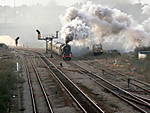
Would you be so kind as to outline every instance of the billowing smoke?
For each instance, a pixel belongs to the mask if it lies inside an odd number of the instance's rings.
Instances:
[[[83,15],[84,17],[84,14],[79,14],[80,12],[76,9],[72,7],[68,9],[66,15],[64,17],[64,21],[65,25],[63,26],[61,31],[62,35],[62,37],[64,37],[66,41],[79,40],[83,39],[87,39],[87,38],[90,34],[91,30],[90,32],[91,29],[90,24],[89,26],[88,21],[86,17],[84,19]]]
[[[150,15],[149,13],[150,11],[150,5],[144,5],[142,8],[142,13],[148,15]]]
[[[133,51],[136,47],[143,46],[149,46],[150,42],[149,34],[142,29],[144,29],[142,25],[136,25],[135,21],[132,18],[132,16],[120,11],[121,10],[109,8],[101,5],[96,5],[91,2],[86,2],[88,3],[84,5],[79,9],[72,7],[67,10],[65,14],[61,17],[61,21],[63,26],[61,30],[61,36],[63,40],[68,42],[71,41],[71,45],[77,50],[77,48],[85,51],[85,47],[87,50],[91,49],[93,44],[98,44],[102,43],[103,49],[108,50],[117,50],[121,52],[128,52]]]
[[[149,18],[143,22],[143,26],[145,31],[148,32],[150,32],[150,18]]]

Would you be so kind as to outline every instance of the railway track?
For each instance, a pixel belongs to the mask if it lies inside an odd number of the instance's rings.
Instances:
[[[32,108],[33,108],[33,113],[40,113],[40,112],[44,112],[44,113],[54,113],[54,112],[51,105],[51,103],[44,88],[43,84],[42,84],[41,79],[40,79],[38,71],[37,70],[36,67],[34,65],[31,59],[30,61],[27,61],[27,59],[26,59],[26,63],[24,63],[25,64],[24,67],[26,71],[26,74],[27,74],[28,84],[29,84],[30,94],[31,95],[31,100],[32,100]],[[44,95],[40,97],[40,98],[43,97],[43,99],[45,101],[45,104],[44,103],[42,103],[44,106],[47,106],[47,109],[44,110],[42,109],[42,110],[40,109],[41,108],[41,104],[40,105],[38,105],[39,103],[37,102],[37,100],[40,100],[37,98],[38,96],[36,96],[38,94],[37,91],[40,92],[41,90],[42,94]],[[33,85],[34,83],[33,83],[33,78],[32,78],[33,77],[33,73],[31,78],[31,67],[33,70],[34,71],[34,78],[36,78],[36,79],[34,79],[34,80],[36,80],[36,82],[38,82],[39,85],[40,85],[40,90],[39,89],[37,90],[34,85]],[[28,65],[26,64],[28,62],[29,63],[30,62],[30,67],[29,67],[29,64]],[[40,107],[40,108],[37,107]],[[29,59],[28,59],[29,60]],[[35,81],[34,81],[35,82]],[[45,104],[46,104],[46,105]],[[44,108],[45,108],[45,107]]]
[[[98,105],[97,107],[97,103],[96,103],[87,96],[83,91],[68,78],[61,70],[57,68],[57,66],[50,61],[47,57],[38,53],[41,58],[46,65],[50,72],[53,73],[54,76],[64,88],[70,95],[72,98],[84,113],[104,113],[104,112]]]
[[[49,71],[45,71],[47,72],[47,75],[44,71],[44,74],[43,75],[43,70],[40,73],[41,69],[42,69],[46,70],[47,70],[46,66],[44,65],[43,60],[39,57],[40,56],[34,53],[36,52],[26,51],[24,52],[26,53],[22,55],[28,56],[28,60],[31,58],[35,60],[34,61],[33,63],[31,60],[29,62],[31,63],[30,70],[32,66],[33,67],[35,68],[33,69],[37,71],[33,73],[38,73],[39,77],[38,77],[40,81],[41,85],[43,83],[42,87],[46,90],[45,93],[47,95],[48,95],[47,99],[50,100],[51,100],[51,102],[53,113],[82,113],[88,113],[85,111],[83,111],[80,109],[78,107],[75,103],[70,97],[67,92],[65,92],[62,86],[62,84],[58,84],[58,82],[56,80]],[[33,98],[33,100],[35,104],[33,105],[35,109],[34,112],[37,108],[35,102],[40,99],[38,98]],[[36,112],[39,113],[52,113],[49,111],[47,112]],[[34,78],[30,78],[34,80],[32,81],[35,82],[35,80]],[[40,68],[39,68],[38,64],[39,65],[40,63]],[[34,92],[33,95],[32,97],[34,97]],[[28,63],[27,60],[26,63]],[[39,92],[41,92],[40,89]],[[41,94],[40,97],[42,96]],[[41,67],[42,64],[42,68]],[[36,68],[37,66],[37,70]],[[41,81],[40,79],[41,77]],[[44,104],[43,106],[45,106]]]
[[[81,71],[79,72],[89,76],[92,79],[98,84],[109,91],[109,92],[113,93],[113,94],[121,99],[134,107],[134,108],[143,113],[149,113],[150,109],[150,106],[149,99],[144,98],[138,95],[133,95],[133,94],[126,91],[116,86],[108,81],[104,79],[98,75],[92,72],[85,69],[79,65],[75,63],[71,62],[69,64],[73,66],[75,68]]]
[[[89,76],[90,76],[91,79],[94,79],[94,81],[104,88],[111,92],[112,93],[116,96],[120,98],[122,100],[126,102],[132,106],[137,110],[143,113],[149,113],[150,107],[150,102],[149,104],[150,100],[147,98],[145,98],[141,96],[131,93],[116,86],[112,84],[108,81],[89,71],[83,68],[79,65],[73,63],[75,65],[76,69],[80,67],[81,69],[81,73],[83,73]],[[111,70],[108,71],[104,69],[102,69],[103,73],[105,73],[113,75],[115,74],[109,71]],[[149,85],[145,83],[147,86]],[[72,65],[72,63],[69,63],[70,64]],[[94,74],[95,78],[93,76]],[[58,58],[53,58],[56,59]],[[136,79],[131,79],[134,80]]]
[[[66,87],[65,90],[67,90],[72,96],[72,97],[76,102],[81,109],[83,109],[83,112],[90,113],[95,113],[104,112],[103,110],[97,106],[97,104],[88,97],[82,97],[82,95],[88,96],[84,94],[81,94],[80,96],[81,91],[78,95],[78,90],[81,90],[78,88],[76,89],[75,88],[77,87],[63,72],[52,63],[49,59],[44,56],[40,54],[41,59],[43,60],[49,69],[54,75],[60,83]],[[139,95],[135,95],[119,88],[115,87],[110,83],[106,83],[109,81],[105,81],[102,77],[101,79],[95,74],[86,70],[80,66],[77,66],[83,69],[81,69],[81,73],[87,74],[88,76],[101,86],[111,92],[118,97],[134,107],[134,108],[143,113],[149,113],[150,104],[148,99],[146,98],[140,97]],[[93,102],[82,102],[89,99]],[[69,81],[73,83],[73,85],[70,85],[70,83],[66,81]],[[98,111],[96,107],[96,111],[94,110],[96,105],[97,108],[98,107]],[[94,104],[94,107],[90,107],[93,106],[91,103],[95,103]],[[74,89],[76,90],[71,91],[73,89]],[[92,77],[95,76],[94,78]],[[66,85],[69,84],[68,86]],[[77,95],[72,95],[75,94]],[[62,77],[63,76],[65,77]],[[132,95],[129,95],[130,94]]]
[[[130,88],[132,86],[136,87],[138,93],[138,90],[140,92],[141,90],[141,93],[144,93],[148,95],[150,94],[150,84],[146,83],[142,81],[137,80],[132,78],[128,78],[128,88]],[[136,90],[135,91],[136,93]],[[134,91],[133,90],[133,92],[134,92]]]
[[[134,86],[135,87],[133,92],[137,92],[135,93],[139,92],[142,93],[142,92],[146,94],[150,94],[150,84],[136,79],[134,78],[128,77],[127,74],[124,74],[118,71],[116,71],[107,67],[103,64],[103,67],[99,67],[99,68],[103,73],[104,74],[108,74],[113,76],[117,75],[121,75],[121,76],[125,77],[128,83],[128,88],[130,88],[130,86]]]
[[[150,84],[136,79],[132,77],[132,78],[127,75],[129,74],[125,74],[115,70],[109,68],[104,65],[106,64],[100,64],[102,65],[98,67],[99,70],[101,70],[103,77],[108,76],[112,78],[114,78],[114,80],[115,80],[121,77],[122,78],[121,82],[121,86],[124,82],[124,86],[128,86],[124,89],[127,91],[131,93],[133,93],[131,94],[142,99],[148,102],[150,102],[150,98],[149,100],[150,94],[149,96],[150,90]],[[92,65],[92,67],[98,68],[95,66],[97,65]],[[88,63],[87,63],[87,64],[91,65]]]

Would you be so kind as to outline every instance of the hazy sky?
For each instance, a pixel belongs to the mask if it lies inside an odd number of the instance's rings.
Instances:
[[[15,5],[18,6],[25,4],[28,5],[33,5],[39,3],[45,5],[50,1],[52,1],[50,0],[0,0],[0,4],[3,5],[15,6],[14,5],[14,1],[15,1]],[[86,1],[84,0],[53,0],[54,1],[59,4],[63,5],[68,6],[77,2],[82,1]],[[133,1],[138,2],[136,1],[141,1],[143,3],[149,3],[150,5],[150,0],[129,0],[133,2]]]
[[[32,5],[40,3],[41,4],[46,5],[48,2],[53,1],[54,1],[59,4],[62,5],[68,6],[77,2],[81,1],[83,0],[0,0],[0,4],[3,5],[5,5],[14,6],[14,2],[16,6],[19,6],[24,4],[28,5]]]

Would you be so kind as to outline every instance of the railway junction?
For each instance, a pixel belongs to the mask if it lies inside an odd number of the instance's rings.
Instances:
[[[128,0],[124,1],[118,0],[94,0],[90,1],[82,0],[64,0],[63,1],[57,0],[26,0],[22,1],[16,0],[1,0],[0,5],[0,113],[150,113],[150,26],[150,4],[147,4],[148,0]],[[65,6],[68,5],[62,2],[71,2],[71,5]]]
[[[17,91],[14,91],[14,100],[10,104],[9,111],[12,113],[17,111],[14,110],[19,110],[19,112],[26,113],[74,113],[114,113],[118,112],[129,113],[149,113],[150,109],[150,93],[149,89],[150,85],[144,78],[139,75],[135,73],[129,73],[124,70],[113,64],[111,65],[109,59],[102,59],[101,56],[93,56],[93,59],[88,58],[74,58],[70,61],[65,61],[59,56],[53,53],[53,58],[51,58],[51,54],[45,54],[45,51],[36,49],[15,48],[17,49],[10,50],[13,55],[14,53],[17,63],[18,61],[18,69],[19,75],[23,80],[23,82],[19,83],[17,87]],[[18,105],[13,105],[16,100],[18,100]]]

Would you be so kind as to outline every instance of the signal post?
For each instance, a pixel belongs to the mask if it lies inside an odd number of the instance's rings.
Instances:
[[[53,58],[52,51],[52,43],[53,45],[52,41],[53,43],[53,39],[57,39],[58,37],[58,32],[60,31],[56,31],[56,36],[51,35],[53,36],[43,37],[43,39],[39,30],[36,30],[36,31],[38,34],[38,40],[45,40],[46,42],[46,53],[48,53],[48,43],[50,40],[51,44],[51,58]]]

